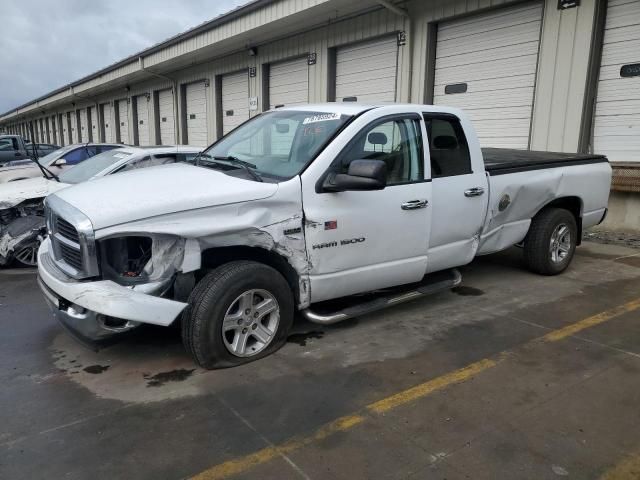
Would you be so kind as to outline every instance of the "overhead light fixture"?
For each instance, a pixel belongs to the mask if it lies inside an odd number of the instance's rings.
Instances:
[[[250,47],[247,52],[249,56],[253,56],[252,57],[257,55],[257,48],[255,47]]]

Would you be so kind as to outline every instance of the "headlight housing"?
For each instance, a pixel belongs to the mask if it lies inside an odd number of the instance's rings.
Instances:
[[[182,263],[184,252],[184,240],[176,237],[162,235],[152,236],[130,235],[104,239],[99,242],[100,255],[103,277],[123,285],[133,285],[152,282],[165,279],[173,275]]]

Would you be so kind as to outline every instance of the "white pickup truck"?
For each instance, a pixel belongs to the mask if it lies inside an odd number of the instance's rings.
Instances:
[[[600,223],[606,215],[611,173],[610,165],[604,156],[489,149],[482,151],[470,121],[460,109],[422,105],[366,105],[333,103],[276,109],[254,117],[208,148],[194,164],[176,164],[134,171],[73,186],[46,198],[46,212],[49,236],[39,250],[39,283],[57,319],[82,340],[101,341],[144,324],[167,326],[180,321],[185,346],[198,364],[206,368],[233,366],[268,355],[283,345],[297,310],[311,322],[329,324],[461,283],[456,267],[470,263],[474,257],[521,245],[530,270],[545,275],[559,274],[569,266],[583,229]],[[348,302],[325,302],[352,295]]]

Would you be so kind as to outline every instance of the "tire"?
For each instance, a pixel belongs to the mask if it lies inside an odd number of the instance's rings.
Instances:
[[[548,208],[538,213],[533,219],[528,233],[524,243],[524,256],[526,264],[531,271],[543,275],[556,275],[561,273],[568,267],[572,260],[576,248],[578,231],[575,217],[571,212],[560,208]]]
[[[294,298],[288,283],[278,271],[264,264],[250,261],[235,261],[220,266],[200,280],[192,292],[182,316],[182,338],[185,347],[199,366],[207,369],[226,368],[250,362],[266,356],[278,350],[285,342],[294,320]],[[263,310],[268,313],[261,315],[257,307],[264,304]],[[272,335],[267,339],[269,331]]]

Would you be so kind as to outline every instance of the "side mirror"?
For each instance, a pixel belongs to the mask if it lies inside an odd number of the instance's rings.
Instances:
[[[66,159],[62,158],[56,160],[53,166],[63,166],[67,164],[67,163]]]
[[[327,192],[356,191],[364,191],[381,190],[386,187],[387,167],[386,162],[379,160],[353,160],[349,165],[348,174],[330,174],[325,180],[323,184],[323,190]]]

